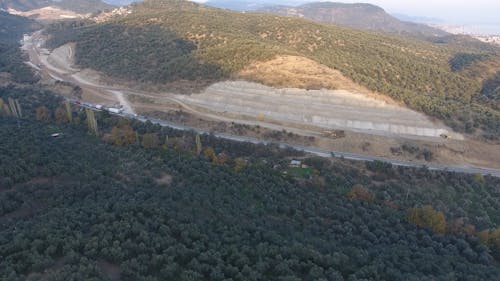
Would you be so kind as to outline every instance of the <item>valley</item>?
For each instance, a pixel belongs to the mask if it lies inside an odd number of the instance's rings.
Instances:
[[[268,87],[255,82],[229,81],[216,83],[201,92],[188,95],[162,91],[154,92],[121,85],[117,82],[109,83],[110,78],[94,70],[81,69],[74,65],[74,45],[70,44],[57,48],[51,52],[43,48],[44,36],[39,32],[24,41],[23,49],[28,51],[32,65],[39,65],[47,80],[63,80],[80,86],[83,90],[82,100],[95,104],[122,105],[126,114],[139,114],[153,117],[178,116],[171,120],[175,123],[208,132],[226,134],[235,132],[227,129],[234,123],[250,126],[243,130],[238,130],[236,134],[244,138],[253,138],[254,142],[263,141],[278,141],[301,147],[314,147],[324,155],[328,155],[328,151],[334,151],[338,154],[353,154],[360,158],[375,159],[380,158],[409,163],[413,161],[418,165],[447,165],[458,167],[500,168],[498,151],[495,146],[464,138],[461,134],[456,133],[438,121],[406,108],[394,101],[371,93],[365,89],[353,86],[346,80],[337,85],[351,90],[306,90]],[[403,145],[416,147],[432,152],[432,159],[425,160],[416,154],[400,152]],[[287,132],[279,139],[271,139],[272,132]],[[343,132],[343,137],[331,137],[328,132]],[[179,119],[178,111],[182,113]]]
[[[395,20],[382,8],[369,4],[313,4],[301,6],[300,15],[311,16],[318,7],[321,18],[303,19],[259,12],[245,12],[209,7],[214,4],[235,8],[238,1],[216,0],[201,4],[183,0],[147,0],[100,13],[109,6],[98,0],[7,0],[0,3],[0,169],[0,277],[1,281],[87,280],[91,281],[230,280],[332,281],[379,280],[496,280],[500,273],[500,49],[463,35],[424,36],[435,31]],[[342,26],[325,21],[342,15]],[[274,4],[294,5],[293,0],[276,0]],[[26,13],[21,16],[10,14],[5,7]],[[240,7],[263,0],[241,0]],[[32,14],[39,11],[50,16],[46,19]],[[362,26],[348,26],[362,17]],[[105,0],[115,5],[126,1]]]

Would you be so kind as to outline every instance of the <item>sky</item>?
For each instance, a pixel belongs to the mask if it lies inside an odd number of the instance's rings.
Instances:
[[[414,16],[421,16],[433,18],[438,18],[450,23],[463,24],[496,24],[500,25],[500,0],[339,0],[334,2],[354,3],[358,2],[371,3],[380,6],[390,13],[399,13]],[[254,0],[253,2],[265,2],[275,4],[287,4],[297,2],[297,0]],[[301,2],[307,2],[326,1],[324,0],[309,1],[305,0]],[[197,2],[206,2],[206,0],[193,0]],[[232,0],[236,2],[241,0]]]

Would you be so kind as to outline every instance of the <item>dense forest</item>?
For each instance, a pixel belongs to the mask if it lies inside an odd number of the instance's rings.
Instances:
[[[186,1],[160,0],[150,0],[132,6],[133,13],[99,24],[90,23],[84,25],[69,23],[53,25],[46,31],[52,35],[47,46],[54,47],[72,41],[77,42],[76,59],[81,66],[97,69],[111,76],[148,82],[169,81],[180,78],[205,80],[226,79],[256,61],[266,61],[278,55],[296,55],[306,57],[341,72],[355,82],[403,102],[410,107],[444,120],[456,130],[472,133],[479,128],[487,136],[494,139],[500,135],[500,112],[487,101],[480,98],[481,82],[458,70],[465,65],[474,64],[476,56],[493,62],[500,61],[499,49],[483,43],[461,38],[443,38],[432,43],[329,25],[316,23],[302,19],[255,13],[242,13],[212,8]],[[476,72],[489,73],[479,66]],[[143,35],[134,36],[139,29]],[[131,69],[122,69],[131,64]],[[189,71],[201,67],[197,72]],[[167,34],[159,39],[161,33]]]
[[[207,135],[200,136],[147,123],[118,118],[103,112],[95,112],[100,132],[97,137],[87,132],[86,112],[74,107],[68,113],[60,99],[46,91],[9,88],[0,89],[0,101],[17,100],[22,108],[23,118],[15,120],[4,105],[0,114],[0,273],[2,280],[365,280],[493,280],[500,275],[500,233],[499,228],[500,182],[497,178],[429,171],[425,169],[396,168],[381,162],[365,163],[305,156],[301,153],[276,147],[226,141]],[[302,158],[310,173],[293,175],[287,166],[292,158]]]
[[[204,79],[214,81],[220,78],[222,74],[218,66],[200,61],[192,54],[196,47],[191,41],[184,40],[172,32],[158,27],[154,28],[126,28],[125,26],[109,24],[90,34],[85,32],[81,34],[82,41],[78,41],[79,51],[76,57],[80,65],[90,66],[123,79],[133,79],[137,81],[159,83],[185,79],[190,80]],[[116,60],[115,45],[128,50],[126,60]],[[144,63],[145,55],[150,63]],[[103,58],[98,61],[93,61],[97,57]],[[85,56],[80,55],[87,52],[89,53]],[[117,34],[114,36],[107,36],[111,34]]]
[[[21,38],[23,33],[28,33],[32,31],[41,27],[38,23],[32,20],[25,17],[18,16],[10,14],[4,11],[0,11],[0,38],[2,43],[18,43]]]
[[[20,48],[19,41],[22,37],[24,33],[28,33],[42,27],[34,21],[33,21],[24,17],[16,16],[0,10],[0,73],[9,73],[9,78],[15,82],[20,83],[33,83],[39,80],[34,75],[29,67],[22,62],[25,60]]]
[[[497,71],[494,77],[491,78],[485,81],[484,80],[483,87],[481,93],[491,99],[498,101],[500,101],[500,71]]]
[[[25,59],[23,54],[19,48],[19,44],[8,44],[0,43],[0,73],[8,73],[11,80],[18,83],[33,83],[37,82],[39,78],[33,73],[30,67],[24,64]]]

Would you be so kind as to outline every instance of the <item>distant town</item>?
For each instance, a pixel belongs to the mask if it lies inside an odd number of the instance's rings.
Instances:
[[[458,26],[459,25],[441,24],[428,24],[434,27],[439,28],[453,34],[460,34],[469,35],[483,42],[488,43],[495,44],[500,46],[500,27],[494,26],[489,26],[485,27],[479,26],[468,26],[464,25]]]

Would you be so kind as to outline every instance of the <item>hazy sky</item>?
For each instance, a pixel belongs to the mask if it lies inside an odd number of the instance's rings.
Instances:
[[[500,24],[500,0],[339,0],[334,2],[342,2],[349,3],[362,2],[375,4],[383,8],[390,13],[401,13],[413,16],[422,16],[442,19],[448,22],[455,23],[482,24]],[[274,4],[285,4],[301,2],[316,2],[325,0],[308,1],[292,0],[254,0],[250,2],[264,2]],[[206,0],[193,0],[197,2],[206,2]],[[240,0],[232,0],[236,2]]]
[[[366,0],[361,2],[366,2],[375,4],[380,6],[392,13],[402,13],[414,16],[422,16],[438,18],[448,21],[460,23],[500,23],[500,0]],[[360,2],[358,1],[345,0],[340,2]]]

